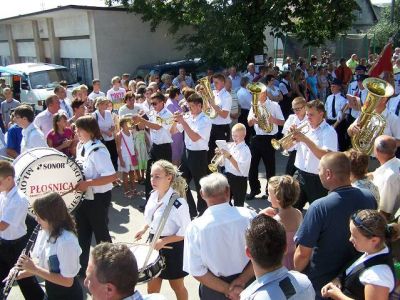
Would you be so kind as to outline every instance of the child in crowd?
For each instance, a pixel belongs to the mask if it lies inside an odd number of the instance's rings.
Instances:
[[[133,135],[131,131],[131,123],[129,117],[122,117],[119,122],[120,130],[116,136],[116,140],[118,156],[118,171],[122,173],[123,183],[124,195],[130,198],[134,196],[136,192],[135,187],[135,171],[134,171],[137,166],[137,161],[135,148]]]
[[[271,202],[271,206],[260,212],[272,217],[284,225],[286,231],[287,247],[287,251],[284,257],[284,265],[290,270],[294,269],[293,259],[296,246],[294,242],[294,236],[303,219],[301,211],[293,207],[293,206],[298,199],[300,194],[300,187],[298,181],[288,175],[281,176],[277,176],[271,177],[268,183],[268,192],[269,196],[268,200]]]
[[[147,168],[148,154],[148,150],[150,147],[150,141],[144,125],[142,124],[138,124],[135,131],[133,132],[135,148],[137,151],[137,158],[138,164],[135,169],[137,181],[141,184],[145,183],[144,182],[144,175]]]

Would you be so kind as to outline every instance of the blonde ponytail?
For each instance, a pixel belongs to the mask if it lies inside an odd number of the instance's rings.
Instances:
[[[172,176],[171,187],[178,193],[181,198],[185,198],[186,200],[186,191],[188,187],[186,181],[181,175],[177,167],[170,162],[165,160],[157,160],[153,165],[153,166],[157,166],[162,168],[165,172],[167,175],[171,175]]]

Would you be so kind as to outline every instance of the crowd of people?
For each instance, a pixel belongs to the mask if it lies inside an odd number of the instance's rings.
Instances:
[[[94,299],[150,299],[159,295],[163,278],[168,281],[178,300],[188,300],[192,292],[185,287],[184,278],[191,274],[200,284],[199,293],[200,299],[388,299],[396,293],[395,261],[400,259],[398,214],[400,206],[400,116],[400,48],[396,48],[393,58],[393,74],[383,74],[382,78],[394,86],[394,96],[380,99],[374,113],[382,117],[386,125],[379,136],[370,138],[371,154],[352,149],[353,137],[359,135],[365,125],[360,122],[368,92],[363,83],[373,62],[353,55],[349,60],[341,59],[338,66],[312,55],[309,64],[301,57],[294,63],[289,56],[281,68],[268,64],[257,67],[250,62],[245,72],[239,73],[234,66],[215,74],[210,69],[198,85],[182,67],[177,75],[151,73],[148,78],[130,78],[129,74],[112,77],[109,91],[102,92],[101,81],[94,79],[90,90],[85,84],[75,88],[70,95],[63,81],[54,89],[54,93],[45,100],[46,109],[36,115],[33,108],[14,99],[11,88],[2,89],[1,117],[0,150],[0,263],[0,285],[17,262],[21,271],[17,280],[25,299],[43,299],[44,294],[35,277],[43,278],[48,299],[83,299],[80,276]],[[72,216],[60,195],[53,193],[36,200],[31,207],[41,228],[31,255],[19,255],[25,247],[29,234],[25,222],[28,212],[28,199],[16,186],[14,168],[9,161],[36,147],[51,147],[76,160],[82,168],[85,178],[74,188],[86,195]],[[112,244],[108,226],[108,211],[112,203],[112,188],[122,186],[124,198],[146,198],[146,203],[138,208],[145,214],[142,230],[132,234],[135,241],[145,238],[163,258],[165,267],[157,277],[151,278],[147,286],[148,296],[141,295],[134,288],[139,279],[137,259],[126,246]],[[285,174],[276,176],[276,144],[284,148],[282,154],[288,156]],[[258,213],[244,205],[260,194],[270,202]],[[259,165],[262,158],[268,184],[263,188],[259,178]],[[89,252],[93,233],[97,246]],[[196,202],[190,187],[191,183],[197,194]],[[137,185],[144,185],[145,193],[141,193]]]

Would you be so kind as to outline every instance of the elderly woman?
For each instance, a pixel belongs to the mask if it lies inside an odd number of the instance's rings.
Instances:
[[[368,189],[374,196],[378,204],[380,199],[379,191],[376,185],[369,179],[367,175],[368,169],[368,163],[369,159],[368,155],[357,151],[353,149],[351,149],[345,152],[346,156],[349,158],[351,165],[351,178],[352,186],[360,188]]]

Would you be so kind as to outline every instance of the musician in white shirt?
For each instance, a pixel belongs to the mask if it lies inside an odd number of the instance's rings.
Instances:
[[[250,167],[251,157],[251,152],[244,140],[246,135],[246,127],[242,124],[238,123],[232,127],[232,143],[228,144],[229,149],[216,149],[216,153],[220,153],[224,158],[222,162],[225,168],[225,172],[231,189],[231,197],[235,206],[244,206],[244,202],[247,188],[247,181]]]
[[[243,207],[233,207],[229,205],[230,197],[230,187],[227,178],[218,172],[200,179],[202,197],[206,200],[208,207],[204,214],[190,223],[186,231],[185,238],[183,270],[195,277],[200,283],[201,300],[222,300],[241,292],[247,283],[254,275],[249,259],[245,254],[245,232],[251,221],[255,216],[255,212]]]
[[[349,139],[347,138],[346,131],[348,127],[346,120],[346,114],[344,109],[347,103],[347,99],[341,95],[342,82],[338,79],[335,78],[331,84],[331,90],[332,94],[328,96],[325,105],[326,117],[326,121],[329,125],[333,125],[337,133],[338,139],[339,151],[343,151],[347,150],[349,143]]]
[[[363,83],[362,83],[364,79],[368,78],[369,76],[361,74],[362,75],[357,75],[355,83],[357,84],[355,89],[351,89],[353,90],[352,94],[347,94],[346,97],[348,101],[349,109],[349,115],[348,119],[351,124],[360,114],[361,108],[365,102],[368,92],[368,90],[364,87]]]
[[[249,174],[250,193],[247,197],[248,201],[252,199],[261,192],[261,187],[260,182],[258,179],[258,169],[260,160],[263,160],[265,167],[267,180],[271,177],[275,175],[275,149],[271,146],[271,141],[278,132],[278,126],[283,126],[285,121],[280,107],[278,103],[272,101],[267,98],[266,92],[264,92],[259,95],[258,111],[264,109],[270,113],[269,119],[264,121],[272,124],[272,131],[267,132],[259,126],[259,121],[258,116],[255,116],[253,106],[250,110],[248,117],[248,123],[250,127],[254,127],[256,135],[251,140],[250,148],[252,157]]]
[[[238,120],[238,122],[243,124],[246,128],[246,135],[245,140],[247,145],[250,145],[250,139],[254,134],[254,129],[249,126],[247,120],[248,116],[252,103],[252,95],[248,89],[246,88],[249,82],[249,78],[245,76],[241,78],[240,83],[240,87],[238,91],[237,92],[238,101],[240,106],[240,114]]]
[[[211,120],[212,126],[209,143],[208,157],[208,161],[210,162],[215,153],[216,144],[215,143],[216,140],[224,140],[229,141],[230,135],[230,128],[231,120],[230,115],[232,104],[232,99],[231,95],[225,88],[225,76],[222,74],[216,74],[212,76],[215,89],[213,92],[214,96],[214,100],[210,104],[217,113],[217,117]]]
[[[25,221],[27,216],[29,204],[28,199],[18,188],[15,183],[15,172],[13,166],[8,162],[3,159],[0,163],[0,289],[3,290],[3,281],[17,262],[19,256],[22,252],[28,242],[27,229]],[[43,299],[44,293],[35,277],[29,277],[17,281],[23,295],[25,299]]]
[[[34,120],[34,113],[32,107],[28,105],[23,104],[19,106],[14,110],[14,119],[18,126],[22,128],[21,153],[21,154],[25,152],[30,149],[38,147],[48,147],[46,140],[42,132],[37,128],[33,122]]]
[[[306,104],[307,117],[310,128],[308,132],[304,134],[300,132],[294,133],[293,138],[298,142],[295,163],[296,171],[294,177],[298,179],[301,191],[299,199],[294,206],[301,210],[307,201],[310,203],[319,198],[326,196],[327,191],[322,185],[319,175],[319,162],[322,156],[331,151],[337,151],[338,143],[336,131],[325,120],[325,111],[324,104],[318,100],[312,100]],[[295,131],[295,126],[290,129]]]
[[[187,118],[180,114],[176,115],[176,123],[172,126],[171,130],[174,134],[176,130],[181,132],[184,131],[184,135],[185,149],[181,161],[180,171],[182,172],[182,176],[186,179],[188,186],[193,178],[197,193],[197,209],[190,189],[187,190],[186,195],[190,210],[190,214],[193,219],[199,213],[200,215],[206,210],[207,206],[206,202],[202,199],[200,191],[200,179],[208,174],[208,161],[207,159],[208,143],[210,137],[211,127],[211,120],[206,116],[202,110],[203,102],[202,98],[196,93],[194,93],[187,98],[187,102],[190,112]]]
[[[165,259],[165,263],[166,267],[162,271],[159,277],[153,278],[148,282],[148,293],[159,293],[163,279],[169,280],[170,285],[174,291],[177,299],[188,299],[188,293],[184,285],[184,277],[188,275],[183,270],[183,257],[184,237],[187,227],[190,222],[189,208],[187,203],[183,197],[185,197],[187,187],[185,179],[179,175],[178,168],[168,161],[164,160],[159,160],[151,166],[151,182],[153,190],[149,198],[144,211],[145,225],[142,230],[138,231],[135,235],[136,240],[140,239],[149,228],[150,233],[148,241],[152,242],[154,238],[158,238],[155,244],[155,247]],[[173,201],[170,212],[166,214],[165,210],[171,205],[170,201]],[[166,219],[164,227],[160,229],[160,224],[165,220]],[[161,229],[160,237],[155,236]],[[165,249],[164,246],[169,246],[173,249]]]
[[[306,114],[306,100],[302,97],[296,97],[292,102],[292,110],[294,114],[289,115],[288,119],[286,120],[282,130],[282,134],[285,135],[289,133],[290,128],[294,125],[297,127],[304,122],[307,121]],[[293,176],[296,170],[294,164],[296,156],[296,145],[288,149],[289,156],[286,167],[286,174]]]
[[[160,91],[152,94],[150,98],[153,109],[149,111],[148,116],[149,116],[148,120],[138,115],[134,115],[132,118],[134,125],[140,123],[150,129],[150,136],[152,144],[149,154],[149,158],[147,165],[145,187],[146,195],[146,199],[148,199],[151,190],[150,177],[151,165],[156,161],[160,159],[171,161],[172,159],[172,146],[171,148],[172,139],[170,131],[172,124],[168,120],[174,116],[165,106],[166,98]],[[161,124],[157,123],[157,117],[168,121],[161,122]]]

